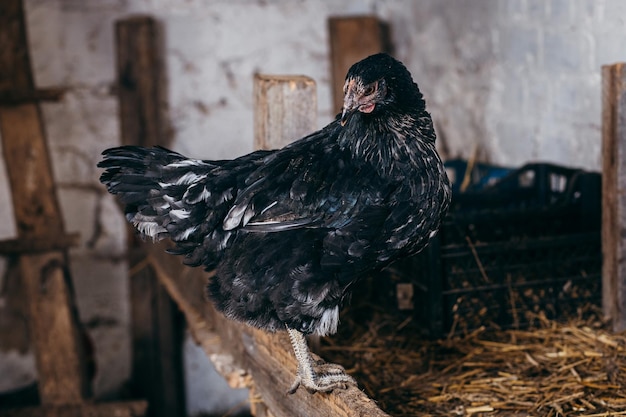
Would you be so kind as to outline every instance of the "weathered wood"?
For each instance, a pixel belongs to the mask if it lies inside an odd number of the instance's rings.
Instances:
[[[602,147],[603,165],[602,188],[602,241],[603,263],[603,308],[606,315],[612,319],[614,331],[622,331],[626,329],[626,63],[602,66]]]
[[[0,131],[2,135],[3,150],[13,201],[17,229],[19,238],[24,239],[63,234],[63,225],[56,196],[47,146],[44,135],[42,118],[38,107],[35,103],[16,106],[6,107],[0,105]]]
[[[334,111],[339,113],[343,105],[343,87],[346,74],[351,65],[370,55],[380,52],[391,52],[388,33],[388,26],[374,16],[360,16],[356,17],[342,17],[330,18],[328,22],[331,54],[331,67]]]
[[[4,410],[0,410],[0,417],[113,417],[139,417],[144,416],[147,408],[147,401],[129,401],[127,402],[122,402],[99,404],[98,405],[87,403],[76,405],[54,406],[32,407]]]
[[[41,253],[58,250],[63,250],[80,245],[79,244],[80,238],[80,234],[76,233],[71,233],[73,234],[54,235],[47,237],[39,237],[27,240],[25,239],[16,239],[0,240],[0,254],[8,254],[15,255],[24,254]]]
[[[32,91],[0,91],[0,105],[14,105],[28,103],[35,103],[41,101],[57,101],[61,100],[66,91],[65,89],[57,88],[48,88],[44,89],[39,89]]]
[[[168,294],[158,282],[152,269],[140,267],[146,256],[145,246],[130,225],[128,229],[131,307],[132,321],[133,360],[131,389],[135,396],[148,399],[149,405],[149,415],[158,416],[185,415],[184,386],[182,364],[182,337],[181,326],[177,322],[177,311]],[[141,16],[116,21],[117,87],[122,144],[128,145],[155,146],[166,146],[168,142],[168,127],[163,35],[161,24],[153,18]]]
[[[186,317],[191,332],[212,359],[220,352],[231,357],[235,365],[234,369],[239,368],[242,381],[251,384],[265,406],[259,404],[255,406],[261,416],[265,415],[278,417],[305,416],[328,417],[334,416],[349,417],[389,417],[376,404],[357,388],[351,387],[345,390],[336,390],[329,394],[311,394],[302,388],[292,395],[285,394],[294,380],[297,366],[286,332],[270,334],[227,319],[213,308],[212,304],[206,301],[204,294],[207,278],[200,269],[193,269],[183,266],[177,258],[163,256],[168,245],[161,243],[151,248],[149,261],[161,281]],[[246,373],[252,378],[245,378]]]
[[[167,94],[164,54],[163,30],[161,23],[153,18],[145,16],[138,16],[117,21],[115,28],[116,39],[117,91],[119,99],[119,116],[122,127],[121,132],[122,143],[142,146],[167,145],[169,134],[169,126],[167,116]]]
[[[254,119],[254,149],[278,149],[316,130],[317,118],[316,84],[311,78],[304,76],[289,76],[255,75],[254,80],[255,114]]]
[[[184,326],[177,319],[179,313],[177,308],[164,288],[157,280],[154,272],[150,266],[143,268],[137,261],[145,258],[145,252],[134,249],[129,257],[131,271],[136,271],[130,276],[133,356],[131,389],[134,396],[146,398],[149,402],[149,416],[160,416],[185,415],[184,392],[184,384],[182,366],[182,343]]]
[[[39,375],[38,387],[42,403],[54,405],[79,404],[88,393],[85,383],[87,377],[84,373],[83,356],[75,313],[69,306],[73,306],[73,296],[69,279],[65,256],[62,252],[52,252],[47,254],[20,256],[20,272],[29,302],[30,316],[30,339],[34,343]]]
[[[23,255],[19,261],[21,277],[28,293],[30,315],[29,320],[29,332],[36,352],[39,390],[41,402],[47,405],[76,404],[89,394],[90,388],[82,355],[82,347],[78,332],[79,323],[73,301],[65,253],[60,251],[47,254]],[[0,133],[13,201],[18,238],[27,241],[40,241],[51,236],[65,236],[64,229],[56,194],[39,105],[30,103],[12,106],[0,106]],[[34,93],[33,79],[30,64],[23,6],[20,0],[8,0],[0,2],[0,93],[10,94],[14,90],[24,93]]]

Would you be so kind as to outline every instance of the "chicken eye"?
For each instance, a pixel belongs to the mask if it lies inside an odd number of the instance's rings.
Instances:
[[[365,96],[368,96],[372,94],[376,91],[376,84],[370,84],[365,88],[364,93]]]

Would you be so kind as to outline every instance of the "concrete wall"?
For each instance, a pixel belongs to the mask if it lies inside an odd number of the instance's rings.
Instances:
[[[70,88],[62,102],[42,104],[54,167],[54,171],[67,229],[82,233],[81,246],[72,251],[72,265],[80,314],[96,345],[98,370],[94,389],[100,398],[113,397],[130,374],[130,359],[128,287],[126,273],[123,219],[112,198],[99,186],[96,166],[101,150],[119,143],[116,101],[110,91],[115,77],[113,21],[138,12],[153,15],[165,23],[173,147],[180,152],[203,158],[231,158],[252,150],[252,76],[255,72],[311,75],[318,82],[320,127],[329,121],[338,109],[331,108],[329,57],[326,21],[328,16],[375,13],[390,24],[397,57],[406,63],[424,93],[438,130],[443,151],[449,156],[469,157],[475,146],[484,161],[515,165],[537,159],[593,169],[600,169],[600,65],[626,59],[623,38],[626,15],[626,3],[621,0],[429,0],[414,1],[222,0],[209,2],[200,0],[26,0],[32,60],[38,85]],[[24,313],[10,298],[17,279],[3,273],[0,288],[0,391],[23,385],[36,379],[32,357],[25,338],[5,338],[8,331],[23,335]],[[10,204],[0,204],[0,238],[15,235]],[[7,202],[6,175],[0,175],[0,200]],[[200,360],[192,348],[185,350],[196,357],[186,363]]]

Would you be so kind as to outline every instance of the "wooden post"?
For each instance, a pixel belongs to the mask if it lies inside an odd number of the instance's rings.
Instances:
[[[331,67],[333,91],[333,109],[336,113],[340,112],[343,104],[343,87],[346,74],[351,65],[370,55],[381,52],[391,52],[388,26],[374,16],[361,16],[357,17],[346,17],[330,18],[328,22],[329,26],[331,57]]]
[[[167,117],[167,89],[165,71],[163,30],[159,22],[150,17],[144,16],[137,16],[118,21],[115,25],[117,61],[117,91],[119,99],[119,112],[122,143],[143,146],[167,145],[169,141],[169,125]]]
[[[602,188],[602,241],[603,263],[603,312],[612,319],[614,331],[622,331],[626,329],[626,63],[602,66],[602,151],[603,165]]]
[[[254,149],[278,149],[315,131],[317,122],[317,104],[316,85],[314,80],[305,76],[283,76],[261,75],[256,74],[254,78],[254,97],[255,101],[254,126]]]
[[[141,268],[146,258],[146,246],[138,237],[133,228],[129,226],[128,230],[131,304],[133,346],[132,389],[134,396],[148,399],[149,407],[148,413],[152,416],[164,416],[185,415],[184,386],[182,364],[182,326],[177,321],[179,313],[168,294],[160,283],[151,267]],[[168,142],[169,125],[167,116],[165,68],[163,54],[163,31],[159,22],[149,17],[133,17],[116,22],[116,35],[119,112],[122,143],[128,145],[153,146],[157,145],[166,146]]]
[[[30,314],[29,321],[30,336],[36,353],[39,393],[43,405],[65,405],[78,404],[89,394],[90,388],[84,361],[77,316],[74,306],[65,250],[53,250],[46,253],[22,254],[19,261],[21,278],[27,290]],[[23,242],[43,242],[47,240],[64,240],[64,228],[56,194],[40,110],[37,103],[22,102],[12,105],[0,102],[0,129],[4,155],[12,194],[18,237]],[[35,96],[33,80],[30,64],[23,6],[21,0],[7,0],[0,3],[0,96]],[[28,243],[24,246],[38,246]]]

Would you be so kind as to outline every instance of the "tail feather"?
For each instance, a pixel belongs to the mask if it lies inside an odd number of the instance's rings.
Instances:
[[[211,166],[207,163],[187,159],[180,154],[161,147],[148,148],[132,146],[124,146],[105,150],[103,154],[103,160],[97,165],[105,170],[99,179],[111,193],[117,195],[126,206],[126,217],[142,235],[157,239],[166,237],[181,238],[189,238],[192,232],[185,221],[192,208],[186,206],[182,198],[194,180],[205,178]],[[203,175],[189,171],[193,167],[201,167],[204,171]],[[200,223],[203,219],[197,219]],[[183,228],[182,232],[177,229]]]
[[[197,266],[202,264],[207,268],[214,267],[234,233],[223,229],[223,223],[237,195],[240,178],[259,165],[257,159],[266,153],[251,154],[250,160],[241,161],[235,166],[228,166],[228,161],[205,161],[187,158],[182,155],[160,147],[150,148],[124,146],[106,150],[98,166],[105,169],[99,180],[125,204],[126,219],[135,226],[141,236],[159,240],[168,237],[176,243],[173,253],[184,255],[186,264]]]

